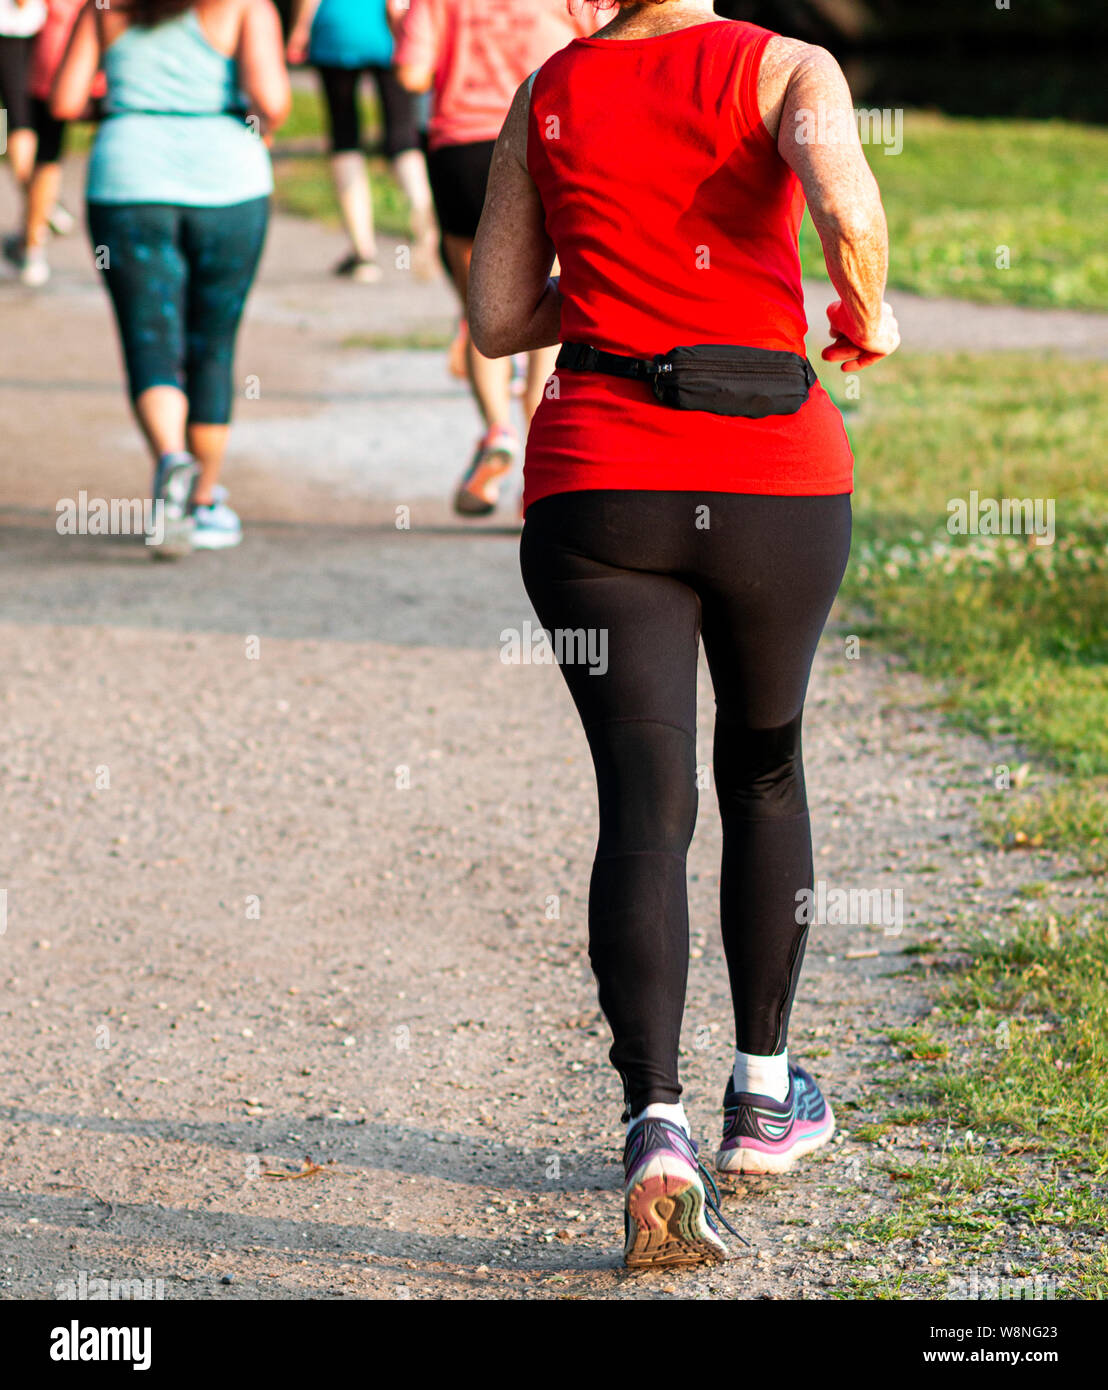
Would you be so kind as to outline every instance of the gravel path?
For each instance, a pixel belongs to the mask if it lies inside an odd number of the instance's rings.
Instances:
[[[74,242],[60,249],[56,280],[41,300],[1,285],[0,435],[6,465],[0,579],[5,796],[0,881],[7,891],[6,931],[0,938],[0,1020],[7,1054],[0,1120],[0,1292],[43,1299],[79,1276],[163,1279],[166,1298],[832,1296],[861,1271],[849,1249],[818,1249],[836,1221],[892,1200],[851,1130],[889,1104],[876,1073],[892,1054],[883,1034],[929,1009],[920,984],[899,976],[906,946],[933,939],[937,954],[957,948],[960,914],[1009,907],[1019,883],[1052,875],[1048,855],[1002,856],[979,843],[975,812],[991,767],[1013,753],[943,727],[924,686],[869,649],[846,661],[841,617],[828,632],[816,666],[807,735],[819,875],[835,886],[904,889],[906,929],[824,927],[812,939],[792,1045],[823,1077],[840,1114],[840,1139],[788,1181],[751,1181],[730,1195],[727,1211],[754,1247],[714,1272],[629,1276],[618,1264],[618,1091],[584,953],[586,888],[595,828],[589,754],[556,670],[500,662],[500,631],[528,619],[511,525],[457,526],[442,502],[474,429],[471,408],[434,353],[367,352],[349,341],[449,323],[447,290],[395,280],[379,292],[336,285],[317,274],[340,250],[333,234],[279,219],[238,367],[261,381],[261,399],[243,402],[229,481],[251,527],[241,551],[157,567],[129,540],[57,536],[52,519],[58,497],[141,495],[144,467],[124,410],[106,308]],[[691,1117],[710,1148],[730,1053],[726,980],[714,917],[720,826],[707,793],[689,868],[694,941],[683,1065]],[[1057,320],[1057,346],[1103,356],[1105,321],[1092,316],[939,308],[896,298],[918,346],[1006,347],[1021,325]],[[702,679],[704,761],[710,732],[708,686]],[[411,506],[411,530],[395,528],[398,504]]]

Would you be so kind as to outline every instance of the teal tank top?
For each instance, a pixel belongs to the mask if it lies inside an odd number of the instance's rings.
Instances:
[[[355,69],[372,66],[387,67],[392,63],[394,45],[388,22],[386,0],[322,0],[311,29],[309,60],[315,65]]]
[[[195,11],[189,10],[182,17],[148,28],[130,27],[106,50],[102,64],[107,78],[105,116],[90,157],[87,198],[94,203],[163,203],[192,206],[225,206],[269,195],[274,187],[268,148],[246,122],[245,100],[238,89],[236,61],[217,51],[206,38]]]

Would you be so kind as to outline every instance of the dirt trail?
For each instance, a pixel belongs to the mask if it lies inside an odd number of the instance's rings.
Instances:
[[[891,1200],[852,1129],[889,1103],[877,1084],[891,1053],[883,1034],[927,1010],[920,985],[896,976],[921,939],[952,950],[961,912],[1007,906],[1018,883],[1050,874],[1047,856],[1004,857],[979,844],[975,811],[990,768],[1012,752],[943,728],[924,688],[870,649],[847,661],[842,624],[830,629],[817,662],[806,735],[819,875],[833,885],[904,890],[905,931],[825,926],[814,935],[791,1042],[823,1079],[840,1113],[840,1140],[787,1181],[748,1182],[726,1208],[754,1248],[714,1272],[629,1276],[619,1265],[619,1098],[584,951],[586,886],[596,827],[588,752],[556,670],[502,664],[500,631],[528,620],[512,526],[456,526],[442,502],[472,432],[471,409],[434,354],[369,353],[344,341],[450,321],[446,289],[394,282],[381,294],[335,286],[314,271],[338,253],[332,234],[279,220],[239,366],[261,380],[261,399],[244,404],[230,482],[250,526],[241,551],[158,567],[131,541],[57,536],[52,519],[58,497],[141,494],[142,462],[123,408],[106,310],[74,243],[61,249],[57,279],[41,301],[3,285],[0,405],[5,495],[0,546],[4,799],[0,885],[7,889],[6,931],[0,938],[0,1019],[7,1061],[0,1117],[0,1293],[41,1299],[84,1277],[163,1279],[166,1298],[831,1296],[861,1271],[849,1249],[820,1250],[836,1219]],[[708,792],[689,865],[694,944],[683,1065],[690,1115],[710,1150],[730,1054],[727,985],[714,919],[720,826]],[[701,733],[707,761],[711,703],[703,680]],[[396,505],[412,506],[411,530],[396,530]]]

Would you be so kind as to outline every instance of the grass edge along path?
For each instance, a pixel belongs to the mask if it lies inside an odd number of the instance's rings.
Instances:
[[[856,504],[857,540],[843,595],[862,632],[940,686],[936,701],[948,717],[982,733],[1017,740],[1029,756],[1003,780],[982,772],[982,836],[997,849],[1055,849],[1056,884],[1025,884],[1022,898],[1048,897],[1058,881],[1106,870],[1108,840],[1108,485],[1103,481],[1096,423],[1108,383],[1108,369],[1041,356],[893,357],[863,382],[860,400],[846,400],[842,382],[826,380],[844,410],[860,459]],[[851,1138],[875,1145],[868,1176],[884,1189],[876,1211],[839,1225],[836,1233],[872,1270],[837,1296],[870,1298],[1099,1299],[1108,1296],[1108,1183],[1108,912],[1102,904],[1064,914],[1045,907],[1016,928],[966,919],[945,943],[924,940],[907,948],[935,1006],[927,1019],[883,1035],[897,1056],[873,1078],[888,1108],[852,1128]],[[952,535],[950,502],[975,488],[980,497],[1036,496],[1054,499],[1054,537],[1049,546],[1025,535]]]
[[[837,1229],[836,1238],[872,1254],[873,1275],[853,1280],[846,1296],[879,1299],[1100,1300],[1108,1296],[1108,1257],[1104,1245],[1108,1201],[1108,917],[1102,910],[1061,919],[1049,914],[1012,932],[970,932],[970,950],[943,964],[934,1013],[922,1024],[885,1033],[899,1060],[878,1083],[888,1099],[902,1102],[875,1122],[855,1127],[851,1138],[874,1143],[873,1171],[887,1186],[882,1209]],[[889,1137],[900,1131],[907,1143]]]
[[[983,771],[983,832],[987,841],[1008,851],[1044,847],[1069,854],[1073,873],[1108,871],[1108,485],[1102,465],[1103,403],[1108,396],[1108,364],[1074,363],[1055,356],[1006,354],[896,355],[862,381],[859,401],[844,399],[844,383],[824,377],[842,409],[858,455],[854,548],[842,593],[856,634],[896,652],[914,670],[939,684],[936,699],[948,717],[987,736],[1014,740],[1027,752],[1025,762]],[[974,504],[983,530],[987,504],[1008,499],[1031,503],[1050,524],[1050,537],[1021,534],[959,534],[960,519]]]

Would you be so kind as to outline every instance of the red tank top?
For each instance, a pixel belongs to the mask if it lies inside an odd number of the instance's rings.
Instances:
[[[561,261],[562,338],[622,354],[648,357],[680,345],[725,343],[804,352],[805,318],[797,242],[804,205],[802,189],[759,118],[756,77],[770,30],[722,19],[647,39],[576,39],[545,63],[532,85],[528,166],[543,202],[547,229]],[[593,373],[556,372],[531,425],[526,454],[524,507],[552,493],[586,489],[696,490],[789,495],[830,495],[853,490],[853,459],[839,412],[818,383],[799,413],[756,420],[673,410],[657,402],[647,385]]]

